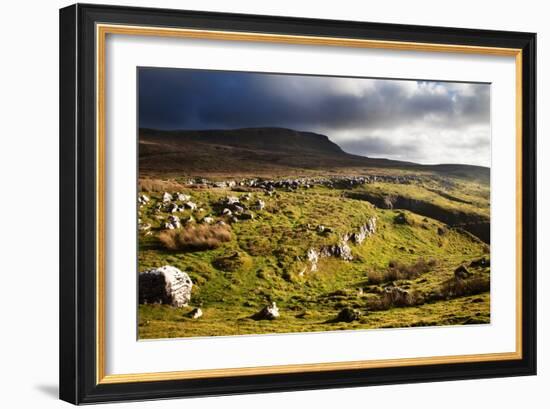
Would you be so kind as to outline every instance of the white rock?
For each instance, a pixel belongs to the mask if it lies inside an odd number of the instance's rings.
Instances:
[[[140,272],[139,277],[139,301],[141,304],[152,303],[160,303],[178,307],[187,306],[190,302],[193,283],[188,274],[172,266],[167,265],[162,267]]]
[[[167,203],[173,200],[173,198],[171,194],[166,192],[164,192],[162,197],[162,201],[165,203]]]
[[[193,309],[189,315],[189,316],[194,319],[197,319],[203,316],[203,313],[201,308],[195,308],[194,311]]]
[[[272,304],[266,306],[261,310],[255,314],[254,314],[253,318],[259,320],[272,320],[278,318],[280,315],[278,307],[277,307],[275,302],[272,302]]]
[[[319,258],[319,252],[313,248],[310,248],[307,252],[307,256],[308,260],[311,264],[310,270],[313,272],[317,270],[317,265]]]
[[[239,198],[235,196],[228,196],[226,199],[226,203],[229,205],[235,204],[239,203]]]
[[[180,193],[179,192],[174,195],[176,200],[181,201],[183,202],[188,201],[191,199],[191,196],[186,194]]]
[[[265,202],[260,199],[259,198],[255,204],[254,204],[253,208],[256,210],[263,210],[265,207]]]

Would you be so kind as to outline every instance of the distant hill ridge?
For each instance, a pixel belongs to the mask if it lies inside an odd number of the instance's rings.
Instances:
[[[181,130],[161,131],[150,129],[140,129],[140,137],[149,138],[161,137],[165,142],[168,138],[173,142],[182,142],[183,139],[196,142],[232,146],[243,148],[256,149],[279,152],[298,151],[316,152],[326,154],[346,154],[342,149],[325,135],[309,132],[298,131],[285,128],[269,127],[261,128],[243,128],[227,130]]]
[[[363,168],[398,169],[412,171],[435,172],[442,174],[476,179],[489,183],[490,169],[485,167],[457,164],[426,165],[380,158],[371,158],[347,153],[325,135],[310,132],[274,127],[259,127],[224,130],[159,130],[144,128],[139,129],[139,148],[140,172],[205,175],[212,174],[284,174],[289,170],[295,171],[300,169],[315,170],[356,169]]]

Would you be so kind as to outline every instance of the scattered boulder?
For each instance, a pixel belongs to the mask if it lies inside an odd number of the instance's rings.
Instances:
[[[234,204],[232,207],[233,211],[237,214],[240,214],[244,212],[244,208],[242,206]]]
[[[265,207],[265,202],[260,199],[259,198],[253,206],[253,209],[260,211],[264,209]]]
[[[225,203],[228,205],[238,204],[239,202],[239,198],[235,196],[228,196],[227,198],[226,196]]]
[[[203,316],[203,313],[201,308],[194,308],[188,315],[189,317],[193,319],[197,319]]]
[[[166,192],[164,192],[162,197],[162,201],[165,203],[168,203],[172,201],[173,199],[172,195],[170,193]]]
[[[138,196],[138,202],[140,205],[144,205],[148,203],[150,201],[149,197],[144,194]]]
[[[471,274],[467,268],[463,265],[460,265],[454,272],[454,274],[455,278],[460,279],[466,279],[470,277],[472,275]]]
[[[193,285],[192,281],[188,274],[170,265],[165,266],[140,272],[139,277],[139,304],[158,303],[179,307],[187,306],[191,299],[191,293]]]
[[[278,307],[277,307],[275,302],[272,302],[271,305],[268,305],[264,307],[258,312],[252,316],[253,319],[258,320],[273,320],[279,317],[280,315]]]
[[[170,215],[168,218],[168,223],[172,225],[173,227],[171,228],[176,229],[181,227],[180,217],[174,215]]]
[[[183,202],[190,201],[191,197],[190,195],[185,194],[177,192],[177,193],[174,194],[175,200],[177,200]]]
[[[225,207],[222,211],[222,215],[226,216],[230,216],[232,215],[232,211],[230,209],[226,208]]]
[[[202,221],[205,223],[210,224],[214,222],[214,218],[210,216],[207,216],[202,219]]]
[[[354,309],[349,307],[344,307],[338,314],[334,321],[337,322],[352,322],[360,319],[361,315],[362,314],[358,311]]]
[[[177,206],[179,205],[175,203],[171,203],[168,208],[168,211],[172,213],[180,212],[184,209],[179,207],[181,206]]]
[[[186,207],[192,210],[196,210],[198,206],[194,202],[188,201],[185,203],[185,207]]]

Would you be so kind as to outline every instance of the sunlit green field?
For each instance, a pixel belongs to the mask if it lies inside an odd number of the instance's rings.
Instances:
[[[488,245],[463,228],[454,228],[436,219],[442,212],[435,212],[433,216],[399,208],[382,208],[373,204],[372,197],[399,197],[407,203],[431,203],[456,217],[489,223],[489,187],[481,183],[461,179],[443,180],[440,176],[413,184],[375,183],[349,188],[334,188],[323,186],[292,190],[278,189],[272,196],[259,189],[239,189],[190,186],[180,179],[142,185],[142,192],[152,200],[139,208],[140,222],[152,227],[139,233],[139,271],[170,264],[188,273],[194,284],[190,307],[176,308],[164,305],[139,305],[139,338],[157,338],[319,331],[490,323],[490,267],[478,267],[474,261],[490,255]],[[206,216],[228,224],[232,238],[212,250],[167,250],[158,238],[169,212],[155,210],[166,187],[189,195],[198,208],[177,213],[182,220],[193,218],[192,224],[202,225]],[[342,235],[354,231],[372,217],[377,219],[377,230],[360,244],[349,243],[354,260],[346,261],[336,257],[320,258],[316,271],[310,271],[307,250],[337,243]],[[220,203],[228,196],[238,196],[244,204],[260,199],[266,203],[262,210],[252,210],[255,218],[235,222],[220,212]],[[256,320],[251,317],[269,302],[276,302],[281,316],[274,320]],[[398,287],[409,294],[407,302],[395,304],[384,302],[385,287]],[[421,264],[429,266],[405,278],[396,279],[387,272]],[[340,311],[347,308],[358,314],[350,323],[336,319]],[[468,269],[470,276],[464,280],[455,278],[454,271],[462,264]],[[199,306],[204,314],[198,319],[189,318],[188,312]],[[327,229],[320,233],[320,224]]]

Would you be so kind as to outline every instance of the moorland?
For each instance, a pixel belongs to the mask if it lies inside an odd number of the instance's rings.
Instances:
[[[139,130],[138,261],[140,272],[169,264],[187,273],[194,283],[189,306],[177,308],[159,303],[139,305],[139,338],[163,338],[450,325],[484,324],[490,322],[490,168],[457,164],[426,165],[353,155],[345,152],[325,135],[279,128],[247,128],[234,130],[192,131],[166,131],[143,129]],[[274,302],[277,307],[277,317],[261,316]],[[198,309],[202,312],[200,318],[191,313]]]

